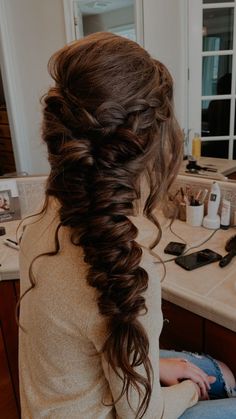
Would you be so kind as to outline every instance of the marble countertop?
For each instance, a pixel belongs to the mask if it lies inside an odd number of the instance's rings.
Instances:
[[[197,269],[189,272],[180,267],[173,261],[166,263],[166,275],[162,283],[162,288],[163,298],[169,301],[219,324],[236,332],[236,256],[227,267],[220,268],[217,262]],[[235,229],[223,230],[217,231],[210,240],[202,244],[213,232],[202,227],[190,227],[184,222],[177,220],[172,224],[172,230],[184,240],[186,241],[188,248],[196,246],[192,251],[209,248],[223,255],[226,253],[224,249],[227,239],[236,233]],[[8,237],[14,240],[19,220],[14,222],[4,223],[7,233],[5,236],[0,236],[0,281],[20,278],[19,277],[18,251],[8,247],[3,244],[3,240]],[[164,253],[163,250],[169,241],[182,241],[172,233],[168,226],[170,222],[161,217],[161,222],[163,234],[160,242],[154,250],[155,254],[161,257],[163,261],[169,260],[173,257]],[[140,228],[140,241],[147,246],[156,236],[157,230],[149,221],[142,217],[136,225]],[[163,265],[159,262],[158,267],[161,276],[163,276]]]

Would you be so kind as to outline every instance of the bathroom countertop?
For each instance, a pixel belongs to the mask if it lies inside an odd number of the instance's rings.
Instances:
[[[236,332],[236,256],[227,267],[220,268],[217,262],[208,265],[189,272],[180,267],[172,261],[166,263],[166,275],[162,283],[162,288],[163,298],[190,311],[195,313]],[[172,230],[187,242],[187,247],[198,246],[191,251],[209,248],[223,255],[226,253],[224,249],[227,239],[236,233],[235,229],[223,230],[217,231],[210,240],[202,244],[213,232],[202,227],[190,227],[184,222],[177,220],[172,224]],[[19,221],[4,223],[7,233],[5,236],[0,236],[0,281],[20,278],[19,277],[18,251],[8,247],[3,244],[3,240],[8,237],[14,239],[17,226]],[[163,234],[160,242],[154,250],[154,253],[161,257],[163,261],[169,260],[173,257],[164,253],[163,250],[169,241],[181,241],[181,239],[175,236],[168,227],[169,221],[159,216]],[[157,231],[149,221],[142,217],[139,219],[135,218],[135,223],[139,228],[139,233],[138,240],[146,246],[156,237]],[[162,278],[164,270],[162,264],[158,264],[160,275]]]
[[[221,268],[217,262],[198,268],[192,271],[185,270],[172,261],[166,263],[166,275],[162,283],[162,295],[164,299],[195,313],[227,328],[236,332],[236,256],[227,267]],[[187,248],[196,246],[196,248],[188,251],[188,253],[207,248],[215,251],[223,256],[228,252],[224,251],[226,240],[236,233],[235,229],[223,230],[217,230],[208,242],[203,243],[214,231],[200,227],[190,227],[184,222],[177,220],[172,224],[172,230],[184,240],[187,242]],[[159,217],[160,223],[162,227],[162,238],[160,242],[153,251],[165,261],[175,257],[164,253],[165,246],[171,241],[183,241],[171,232],[168,226],[170,222]],[[140,240],[147,246],[155,237],[157,233],[153,228],[151,236],[147,233],[150,228],[150,222],[142,218],[142,222],[138,226],[140,229]],[[159,263],[161,277],[163,277],[164,270],[161,264]]]
[[[200,171],[198,175],[196,173],[196,176],[204,177],[212,179],[223,180],[228,178],[226,177],[232,173],[236,172],[236,160],[225,159],[208,157],[200,157],[196,164],[200,165],[202,167],[208,167],[212,168],[217,169],[217,172],[204,171]],[[186,171],[186,165],[188,164],[188,160],[183,160],[179,173],[179,174],[184,175],[188,175],[192,176],[194,174],[188,173]]]

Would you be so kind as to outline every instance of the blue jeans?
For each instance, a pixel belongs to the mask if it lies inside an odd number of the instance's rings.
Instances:
[[[206,374],[211,375],[216,377],[216,381],[211,386],[209,393],[210,400],[204,401],[200,401],[194,406],[186,410],[180,418],[185,419],[236,419],[236,389],[229,388],[226,384],[223,376],[217,361],[208,355],[200,355],[193,353],[164,350],[160,350],[160,358],[183,358],[191,362],[203,370]]]

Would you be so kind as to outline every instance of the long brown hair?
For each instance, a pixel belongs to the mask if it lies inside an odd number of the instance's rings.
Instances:
[[[89,285],[98,290],[98,304],[100,313],[108,319],[108,335],[103,350],[109,364],[123,380],[123,387],[120,397],[125,393],[127,398],[131,386],[135,387],[141,397],[136,417],[143,417],[150,401],[152,386],[152,367],[148,356],[149,350],[148,337],[139,319],[140,315],[146,312],[145,291],[148,286],[148,274],[140,265],[142,253],[140,245],[136,242],[137,230],[128,217],[134,214],[134,203],[140,196],[140,176],[146,174],[150,191],[144,207],[144,214],[158,225],[153,213],[156,203],[162,200],[177,172],[182,154],[181,149],[181,133],[173,115],[172,100],[172,79],[165,66],[150,57],[148,53],[136,43],[110,33],[96,33],[68,45],[53,55],[49,63],[49,71],[55,83],[44,98],[43,139],[47,145],[51,172],[48,179],[46,194],[57,198],[60,203],[60,225],[69,226],[72,230],[71,240],[73,244],[82,246],[89,269],[87,279]],[[142,376],[138,373],[136,367],[142,364],[146,373]],[[54,253],[60,251],[57,241],[57,247]]]

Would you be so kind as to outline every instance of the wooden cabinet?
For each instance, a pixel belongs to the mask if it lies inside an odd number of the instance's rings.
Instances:
[[[0,284],[0,358],[0,418],[9,419],[20,419],[19,389],[18,376],[18,329],[15,318],[15,310],[17,299],[19,281],[1,281]]]
[[[7,111],[5,107],[0,107],[0,174],[2,174],[16,171],[15,161],[14,156],[12,144],[11,137],[10,129],[7,115]]]
[[[235,354],[236,344],[236,334],[232,331],[214,323],[208,320],[205,320],[204,336],[205,342],[204,348],[206,353],[210,354],[214,357],[223,361],[228,364],[236,377],[236,358]]]
[[[0,417],[6,419],[13,419],[18,418],[18,411],[14,393],[8,361],[6,355],[4,342],[1,327],[0,330]]]
[[[202,339],[203,319],[195,314],[188,311],[178,306],[163,300],[162,303],[162,307],[164,322],[163,328],[161,336],[161,347],[167,349],[173,349],[180,350],[184,349],[190,351],[197,351],[201,352],[202,348]]]
[[[160,339],[160,344],[161,348],[181,350],[186,350],[194,352],[202,352],[207,353],[223,361],[228,364],[236,376],[236,359],[235,355],[236,341],[236,333],[233,332],[219,325],[167,301],[163,300],[162,306],[164,321],[162,333]],[[18,378],[18,329],[15,318],[15,310],[16,304],[19,294],[19,280],[13,281],[1,281],[0,284],[0,418],[9,419],[20,419],[19,389]]]
[[[236,341],[236,333],[230,330],[204,318],[167,301],[163,300],[162,305],[163,315],[164,321],[163,328],[160,339],[160,344],[161,348],[166,349],[187,350],[193,352],[206,353],[224,362],[230,367],[236,377],[236,359],[235,355]]]

